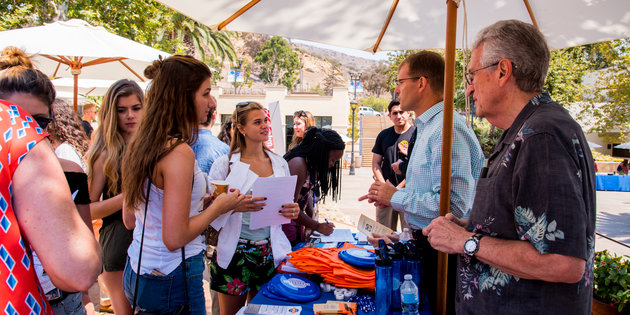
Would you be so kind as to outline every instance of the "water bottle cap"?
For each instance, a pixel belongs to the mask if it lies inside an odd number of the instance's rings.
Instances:
[[[413,278],[411,274],[405,274],[404,277],[405,280],[412,280],[412,278]]]
[[[407,228],[403,228],[403,232],[407,232],[410,230]]]

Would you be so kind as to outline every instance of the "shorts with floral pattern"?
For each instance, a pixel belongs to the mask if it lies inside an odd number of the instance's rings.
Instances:
[[[246,244],[238,243],[235,253],[227,269],[221,268],[217,262],[217,250],[212,256],[210,263],[210,269],[211,289],[226,294],[239,296],[247,294],[248,291],[253,290],[258,291],[262,285],[266,283],[275,275],[276,271],[270,243],[260,245]]]

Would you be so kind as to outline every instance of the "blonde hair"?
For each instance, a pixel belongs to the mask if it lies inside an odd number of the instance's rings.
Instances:
[[[100,124],[94,133],[92,144],[88,152],[88,175],[90,183],[94,173],[94,165],[104,151],[106,154],[103,170],[108,182],[108,187],[106,187],[109,193],[114,195],[120,193],[119,188],[121,165],[121,161],[127,144],[118,126],[118,117],[117,108],[118,100],[122,97],[133,95],[137,96],[141,104],[144,104],[144,93],[138,84],[130,80],[124,79],[116,82],[109,88],[105,95],[100,109],[98,113],[98,120]]]
[[[294,113],[294,119],[297,118],[303,121],[305,125],[305,134],[307,129],[311,127],[316,127],[316,125],[314,117],[309,111],[303,111],[301,110]],[[300,143],[301,143],[303,137],[298,137],[295,132],[293,134],[291,143],[289,145],[288,149],[290,150]]]
[[[245,137],[238,129],[238,125],[245,126],[250,112],[257,110],[264,110],[264,107],[260,104],[256,102],[244,102],[237,104],[236,108],[233,113],[232,118],[232,135],[229,155],[230,159],[233,153],[242,152],[246,145]],[[265,144],[263,141],[263,149],[267,149]]]
[[[182,143],[193,144],[196,140],[199,121],[194,101],[195,94],[203,82],[211,77],[211,71],[207,65],[191,56],[174,55],[164,60],[157,60],[147,67],[144,73],[146,77],[153,80],[147,95],[144,117],[139,126],[136,135],[131,142],[123,160],[123,188],[125,205],[130,209],[135,209],[138,204],[145,201],[144,183],[147,178],[152,176],[158,161],[178,145]]]

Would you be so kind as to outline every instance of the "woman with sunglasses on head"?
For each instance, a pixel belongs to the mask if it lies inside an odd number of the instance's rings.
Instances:
[[[316,125],[313,115],[307,111],[300,110],[294,113],[293,135],[291,143],[289,145],[288,150],[290,150],[294,147],[301,142],[307,129]]]
[[[12,314],[27,314],[38,308],[43,314],[51,314],[59,301],[68,302],[67,297],[71,295],[78,299],[77,312],[82,308],[79,291],[86,291],[95,281],[100,269],[100,252],[91,232],[82,222],[74,204],[69,187],[60,165],[43,131],[52,119],[51,107],[56,95],[51,80],[39,70],[34,69],[29,57],[22,51],[13,47],[6,47],[0,56],[0,100],[0,127],[4,131],[0,141],[0,191],[2,202],[2,216],[0,234],[0,247],[2,247],[4,264],[0,264],[0,275],[6,275],[0,283],[0,309]],[[35,266],[31,259],[31,250],[36,253],[41,261],[41,265],[50,279],[53,290],[46,290],[41,287],[35,272]]]
[[[312,127],[307,130],[301,143],[283,156],[288,162],[288,164],[292,175],[297,175],[297,183],[295,193],[295,200],[297,200],[301,210],[298,218],[289,223],[283,225],[283,230],[293,245],[305,241],[306,235],[305,227],[311,231],[315,231],[329,236],[333,232],[334,224],[327,222],[318,222],[315,208],[317,201],[315,195],[324,197],[330,193],[335,201],[338,197],[341,177],[339,163],[346,145],[335,130]]]
[[[105,95],[100,109],[98,113],[99,127],[94,131],[92,145],[88,153],[89,183],[92,219],[102,219],[103,223],[99,231],[99,240],[103,253],[103,272],[100,279],[105,286],[113,309],[116,314],[131,314],[131,306],[127,299],[123,290],[123,271],[125,266],[128,248],[132,240],[132,231],[127,230],[124,225],[122,215],[123,196],[121,186],[121,161],[126,148],[135,134],[143,117],[144,93],[138,84],[134,81],[123,79],[112,84]]]
[[[217,249],[213,255],[210,263],[211,277],[211,288],[219,293],[219,302],[222,315],[233,314],[254,297],[262,285],[273,277],[279,264],[292,249],[280,225],[276,225],[250,230],[250,212],[236,212],[231,214],[220,231]],[[229,154],[216,160],[209,174],[209,179],[225,180],[232,169],[246,170],[247,176],[231,179],[230,185],[240,187],[249,196],[235,209],[239,211],[259,211],[264,205],[264,197],[251,197],[251,187],[241,187],[247,178],[258,177],[278,177],[291,176],[286,161],[266,148],[265,143],[268,139],[269,121],[262,106],[255,102],[238,103],[233,114],[234,130]],[[286,218],[296,219],[299,209],[297,203],[290,203],[282,206],[278,212]]]
[[[133,241],[129,249],[124,275],[124,288],[127,297],[131,303],[135,299],[138,310],[149,313],[169,314],[186,304],[192,314],[205,314],[205,301],[202,282],[203,265],[203,252],[206,248],[202,234],[212,220],[233,208],[245,197],[237,191],[219,196],[207,207],[205,197],[208,191],[205,175],[197,165],[191,145],[196,141],[198,125],[205,120],[210,109],[211,72],[207,65],[190,56],[175,55],[163,60],[157,60],[145,70],[145,74],[152,82],[147,94],[144,117],[123,159],[124,222],[128,229],[133,229]]]

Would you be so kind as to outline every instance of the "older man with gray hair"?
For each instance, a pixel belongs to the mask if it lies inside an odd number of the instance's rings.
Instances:
[[[591,314],[592,296],[595,213],[595,184],[594,165],[591,153],[581,128],[562,106],[552,101],[549,95],[542,92],[550,56],[544,37],[534,26],[514,20],[496,22],[481,31],[474,45],[466,77],[468,84],[467,94],[473,97],[477,114],[505,131],[483,170],[476,189],[476,193],[469,220],[463,221],[449,215],[435,219],[423,232],[436,250],[459,255],[455,307],[459,314]]]

